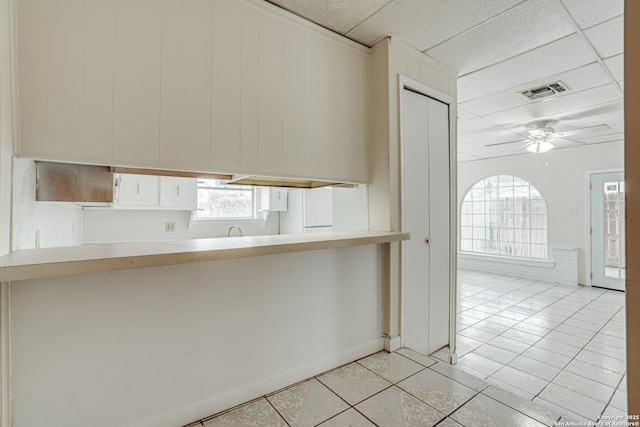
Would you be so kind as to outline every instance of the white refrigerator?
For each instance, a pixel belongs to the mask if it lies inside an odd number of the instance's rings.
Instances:
[[[349,231],[368,230],[368,202],[366,185],[353,188],[325,187],[313,189],[293,189],[288,191],[288,204],[287,211],[280,214],[280,234],[311,233],[338,231]]]

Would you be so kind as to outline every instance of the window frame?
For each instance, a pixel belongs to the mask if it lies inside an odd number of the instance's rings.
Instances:
[[[522,260],[549,260],[550,253],[549,238],[549,212],[546,200],[541,192],[530,182],[514,175],[500,173],[487,176],[475,182],[467,189],[460,203],[458,233],[458,248],[460,253],[473,255],[511,258]],[[516,192],[528,193],[528,197],[518,197]]]
[[[212,222],[252,223],[262,222],[263,220],[259,215],[258,202],[259,193],[256,186],[232,185],[226,185],[223,180],[208,180],[211,181],[216,181],[218,185],[210,186],[212,185],[201,186],[201,181],[206,180],[198,178],[196,189],[196,208],[193,212],[192,217],[192,221],[197,223]],[[200,189],[210,189],[226,191],[238,191],[238,190],[250,192],[252,201],[252,216],[222,217],[202,217],[198,216],[198,197]]]

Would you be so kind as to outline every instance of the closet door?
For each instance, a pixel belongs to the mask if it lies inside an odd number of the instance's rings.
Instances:
[[[411,233],[411,240],[404,243],[403,255],[404,313],[404,344],[427,355],[449,344],[450,246],[449,124],[448,105],[429,97],[404,89],[403,96],[402,128],[403,132],[403,180],[404,184],[403,231]]]

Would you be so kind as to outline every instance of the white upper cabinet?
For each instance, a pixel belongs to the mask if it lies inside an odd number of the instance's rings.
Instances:
[[[114,176],[114,208],[138,208],[136,209],[157,207],[159,203],[159,185],[160,177],[147,175],[122,174]]]
[[[18,150],[25,155],[58,159],[77,159],[81,150],[82,120],[83,102],[82,98],[83,42],[83,0],[64,0],[43,2],[38,0],[25,0],[17,2],[18,47],[20,112],[20,123],[21,145]]]
[[[369,183],[368,115],[369,50],[269,4],[247,0],[59,0],[55,1],[21,0],[17,2],[18,46],[18,71],[21,131],[17,154],[36,158],[132,167],[239,174],[253,174],[361,183]]]
[[[212,123],[211,119],[212,20],[212,4],[210,0],[164,0],[162,19],[162,49],[160,115],[160,166],[174,169],[209,170],[211,165],[211,139]]]
[[[116,0],[114,85],[113,156],[116,164],[148,166],[156,167],[159,162],[160,99],[161,74],[162,0]]]
[[[240,170],[241,156],[241,111],[242,77],[240,71],[242,67],[242,15],[243,9],[241,3],[227,0],[213,0],[213,28],[212,59],[213,69],[209,76],[212,89],[209,94],[211,106],[211,148],[210,158],[213,169]]]
[[[167,208],[177,208],[182,209],[195,210],[197,206],[197,179],[193,178],[171,177],[162,176],[160,179],[160,206]]]

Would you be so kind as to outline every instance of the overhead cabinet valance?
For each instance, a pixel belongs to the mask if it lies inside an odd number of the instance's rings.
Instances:
[[[368,117],[369,113],[369,50],[262,1],[242,0],[100,0],[88,2],[80,0],[22,0],[17,3],[19,104],[20,108],[20,140],[15,152],[24,157],[120,166],[309,178],[344,182],[369,183]]]

